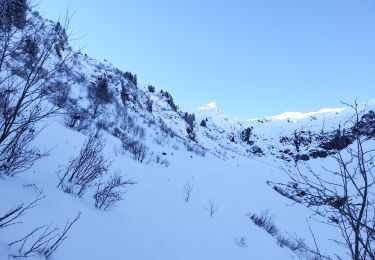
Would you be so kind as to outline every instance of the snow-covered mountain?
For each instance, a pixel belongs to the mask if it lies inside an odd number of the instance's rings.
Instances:
[[[149,85],[139,85],[135,74],[121,71],[108,62],[92,59],[86,54],[74,51],[65,39],[58,38],[51,47],[40,69],[48,71],[59,66],[51,78],[45,79],[48,93],[38,104],[37,109],[59,108],[55,112],[32,123],[36,134],[30,144],[42,155],[28,168],[14,174],[4,168],[0,171],[0,260],[15,256],[25,256],[36,259],[215,259],[317,259],[302,244],[314,248],[316,242],[322,254],[337,255],[345,259],[347,251],[331,240],[339,240],[341,236],[334,227],[325,225],[323,216],[315,216],[313,221],[311,210],[301,204],[293,205],[293,201],[280,195],[269,183],[289,182],[285,171],[308,162],[311,167],[333,167],[336,161],[330,156],[351,146],[358,133],[372,143],[375,136],[375,103],[371,101],[360,105],[360,118],[356,122],[352,108],[325,109],[309,113],[286,113],[261,119],[242,121],[225,116],[214,101],[194,113],[182,111],[169,92]],[[90,138],[95,138],[103,160],[109,163],[103,173],[86,185],[83,193],[75,189],[83,184],[66,182],[65,175],[84,163],[78,160],[74,167],[74,158],[78,158]],[[45,20],[37,14],[29,12],[24,30],[35,30],[27,45],[36,48],[36,58],[48,45],[48,39],[59,34],[61,25]],[[105,210],[97,205],[97,193],[113,172],[129,182],[117,195],[124,198]],[[2,80],[10,71],[22,83],[26,78],[14,68],[27,64],[30,53],[23,50],[6,57],[10,70],[0,70]],[[254,216],[267,215],[276,232],[268,232],[254,224]],[[20,207],[17,218],[2,227],[7,215]],[[50,256],[47,251],[62,233],[62,240]],[[65,239],[63,231],[78,214],[80,219],[71,226]],[[5,84],[3,80],[1,94],[7,95]],[[40,200],[28,207],[39,196]],[[18,36],[10,40],[18,41]]]

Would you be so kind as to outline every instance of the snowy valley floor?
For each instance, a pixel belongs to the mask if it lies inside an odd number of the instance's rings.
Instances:
[[[47,196],[34,208],[21,218],[22,223],[8,227],[0,233],[0,260],[8,259],[9,249],[7,244],[18,239],[36,227],[47,223],[63,227],[68,219],[73,219],[79,211],[83,213],[80,219],[72,228],[67,239],[50,259],[76,260],[159,259],[297,259],[296,255],[286,247],[282,248],[276,243],[276,239],[254,224],[247,214],[260,212],[269,209],[274,218],[274,222],[282,234],[291,234],[305,239],[305,243],[312,243],[305,219],[312,214],[300,205],[289,206],[290,202],[272,190],[265,181],[282,179],[281,163],[265,159],[259,160],[233,156],[232,160],[224,161],[207,154],[205,158],[186,151],[183,147],[162,151],[171,163],[168,168],[154,163],[141,164],[117,152],[120,142],[111,136],[105,135],[106,144],[105,155],[112,160],[111,170],[121,170],[122,174],[136,182],[125,195],[125,199],[108,212],[94,208],[94,201],[88,192],[82,199],[65,193],[56,187],[58,182],[57,172],[69,159],[73,155],[78,153],[85,138],[82,134],[70,130],[57,122],[51,122],[37,138],[38,145],[49,150],[50,156],[41,160],[27,173],[23,173],[11,178],[7,177],[0,180],[0,202],[3,210],[12,208],[21,203],[33,200],[37,195],[35,188],[26,185],[35,184]],[[315,222],[311,222],[315,232],[319,232],[319,242],[323,241],[320,249],[331,251],[332,244],[327,243],[324,237],[330,237],[332,230]],[[183,188],[188,182],[193,188],[189,201],[185,202]],[[218,210],[211,218],[207,209],[209,200],[214,203]],[[242,238],[242,246],[237,245]]]

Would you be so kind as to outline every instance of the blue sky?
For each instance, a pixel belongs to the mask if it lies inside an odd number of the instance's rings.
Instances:
[[[78,39],[73,42],[76,47],[82,47],[84,52],[95,58],[108,60],[121,69],[136,73],[141,82],[155,85],[157,89],[168,90],[183,109],[191,110],[215,100],[226,114],[244,119],[281,113],[287,111],[314,111],[324,107],[341,107],[340,100],[349,102],[357,98],[361,101],[375,98],[375,1],[371,0],[230,0],[132,0],[110,0],[106,1],[92,0],[41,0],[38,9],[43,15],[51,19],[56,19],[68,9],[75,13],[70,25]]]

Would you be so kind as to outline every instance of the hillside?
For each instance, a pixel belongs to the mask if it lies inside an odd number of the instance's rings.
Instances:
[[[324,224],[330,216],[317,215],[302,201],[298,204],[288,185],[284,195],[275,185],[290,182],[287,172],[312,169],[323,174],[330,174],[325,169],[337,169],[336,155],[349,156],[349,149],[355,149],[357,137],[366,140],[366,150],[371,158],[375,134],[374,101],[369,101],[356,107],[360,113],[356,121],[354,109],[349,107],[304,114],[287,114],[242,122],[228,117],[216,108],[186,112],[180,108],[168,91],[153,86],[138,84],[136,74],[117,69],[109,61],[98,61],[70,47],[64,24],[45,20],[35,12],[27,9],[24,25],[16,25],[12,19],[9,29],[1,26],[3,54],[4,62],[0,63],[1,93],[1,131],[4,138],[0,143],[0,260],[23,256],[32,259],[297,259],[320,259],[310,249],[318,245],[321,254],[350,259],[347,250],[332,240],[342,241],[342,236],[335,226]],[[113,176],[119,176],[123,183],[112,197],[115,202],[99,206],[97,193]],[[17,111],[22,96],[26,96],[24,108],[14,116],[14,124],[9,123],[9,135],[5,134],[13,111]],[[264,215],[274,231],[256,225],[255,217]],[[90,150],[84,158],[79,156],[90,143],[98,152]],[[65,237],[62,231],[72,223]],[[54,243],[58,237],[62,238],[55,249]],[[89,173],[80,179],[77,173],[84,174]],[[36,203],[26,207],[37,198]]]

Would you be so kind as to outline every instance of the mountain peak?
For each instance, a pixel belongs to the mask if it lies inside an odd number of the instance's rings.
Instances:
[[[285,112],[281,114],[268,117],[267,118],[274,120],[280,120],[295,119],[295,120],[308,118],[308,117],[312,116],[316,116],[321,114],[332,113],[337,113],[341,112],[346,109],[344,108],[323,108],[318,111],[312,112]]]
[[[299,120],[308,118],[312,116],[318,116],[322,114],[335,113],[339,113],[345,110],[347,108],[323,108],[319,110],[314,112],[285,112],[277,115],[267,116],[263,118],[269,120],[273,121],[294,120]],[[247,120],[248,122],[260,120],[262,118],[255,118]]]
[[[218,110],[218,103],[217,105],[216,101],[213,101],[209,103],[201,106],[200,108],[199,106],[199,110]]]

